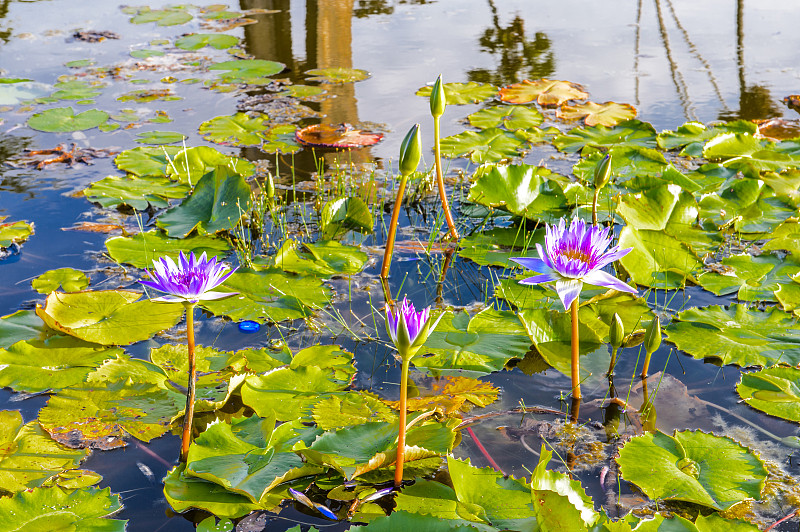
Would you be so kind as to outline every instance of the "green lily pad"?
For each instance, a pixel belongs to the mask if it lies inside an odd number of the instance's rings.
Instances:
[[[796,207],[787,204],[776,196],[774,190],[765,185],[763,181],[752,179],[745,179],[735,183],[718,194],[708,194],[700,200],[700,217],[707,219],[720,228],[731,226],[738,232],[753,233],[765,233],[770,232],[796,213]]]
[[[29,340],[40,337],[46,328],[40,319],[33,310],[20,310],[12,314],[4,316],[0,319],[0,348],[7,348],[19,341]]]
[[[106,85],[98,82],[93,83],[86,81],[76,80],[58,82],[54,86],[57,90],[50,95],[48,99],[57,100],[90,100],[102,93],[101,89]]]
[[[296,137],[297,126],[290,124],[283,124],[271,128],[263,134],[264,140],[260,149],[266,153],[277,153],[292,154],[302,150],[302,145],[297,142]]]
[[[10,530],[54,530],[79,530],[87,532],[124,532],[128,520],[107,519],[122,509],[119,495],[112,495],[109,487],[102,490],[95,488],[89,488],[78,490],[65,490],[56,486],[47,488],[37,488],[30,491],[17,493],[13,497],[0,499],[0,520]]]
[[[522,156],[519,150],[526,141],[505,130],[498,128],[489,128],[478,132],[467,131],[441,139],[441,154],[447,157],[469,157],[473,163],[497,162]]]
[[[9,387],[17,391],[35,393],[47,390],[57,390],[83,382],[88,374],[108,360],[122,354],[122,350],[118,348],[110,348],[82,341],[73,337],[57,335],[44,340],[38,339],[17,342],[5,349],[0,349],[0,386]]]
[[[445,370],[458,370],[477,375],[486,374],[501,370],[511,358],[523,358],[532,343],[523,325],[515,313],[487,308],[470,318],[466,312],[452,313],[448,312],[441,320],[435,331],[429,336],[419,356],[414,358],[414,365],[438,371]]]
[[[229,317],[234,320],[251,320],[263,323],[308,317],[313,309],[322,308],[330,301],[330,291],[318,278],[307,276],[300,276],[275,269],[269,269],[262,271],[248,270],[240,268],[222,285],[222,289],[238,292],[238,295],[218,300],[201,302],[201,306],[216,315]]]
[[[69,61],[63,64],[69,68],[77,68],[91,66],[97,63],[95,60],[89,59],[80,59],[78,60]],[[29,81],[28,79],[24,81]]]
[[[635,484],[653,500],[678,500],[691,502],[719,510],[725,510],[742,501],[750,499],[760,499],[767,473],[762,461],[745,447],[729,438],[716,436],[699,431],[676,432],[671,437],[659,431],[635,437],[626,443],[619,452],[618,462],[621,473],[625,479]]]
[[[174,94],[171,89],[139,89],[137,90],[130,91],[118,97],[117,100],[121,102],[125,102],[132,101],[138,103],[147,103],[155,101],[177,101],[183,98]]]
[[[618,243],[621,249],[632,248],[632,250],[618,261],[637,284],[657,288],[678,288],[684,285],[687,279],[693,279],[693,274],[701,267],[701,263],[693,252],[689,248],[674,237],[661,231],[645,230],[638,230],[630,226],[626,226],[621,230]]]
[[[737,293],[737,298],[741,301],[777,301],[774,292],[783,284],[793,283],[790,277],[800,273],[800,264],[789,258],[782,260],[777,257],[769,255],[764,255],[756,257],[746,254],[725,257],[720,263],[727,271],[722,274],[714,272],[705,272],[697,277],[697,282],[706,289],[717,295],[725,295]]]
[[[616,146],[607,151],[612,157],[610,166],[613,183],[623,183],[627,186],[632,186],[631,179],[636,177],[649,176],[661,176],[669,166],[663,154],[657,150],[638,146]],[[594,178],[594,170],[605,154],[599,150],[584,157],[573,168],[573,174],[586,183],[592,183]]]
[[[150,131],[148,132],[138,133],[136,136],[135,142],[143,144],[158,145],[171,144],[184,141],[187,137],[181,133],[169,131]]]
[[[372,214],[368,205],[360,197],[340,197],[327,201],[320,214],[320,231],[322,239],[331,240],[343,237],[349,230],[354,230],[364,234],[372,233],[374,224]]]
[[[300,274],[310,274],[325,277],[336,275],[350,275],[360,272],[368,259],[368,255],[356,247],[343,245],[334,241],[322,241],[315,243],[308,243],[300,244],[288,238],[274,256],[274,265],[282,270]]]
[[[33,224],[26,221],[15,221],[17,222],[5,223],[0,223],[0,248],[6,248],[15,243],[19,244],[25,241],[34,231]]]
[[[566,375],[570,375],[571,361],[571,323],[563,310],[550,310],[543,308],[531,308],[519,311],[519,318],[528,334],[529,342],[546,362],[557,370]],[[580,355],[586,355],[595,351],[603,344],[596,331],[589,327],[581,327],[579,333],[579,343]]]
[[[259,145],[264,139],[263,131],[266,129],[265,124],[268,118],[265,114],[252,118],[245,113],[237,113],[232,116],[222,116],[216,117],[202,123],[199,128],[199,132],[203,135],[205,139],[216,143],[234,146],[248,146]]]
[[[152,9],[146,6],[134,8],[133,16],[129,21],[134,24],[140,24],[156,22],[158,26],[165,26],[182,25],[192,20],[193,16],[187,11],[185,6],[181,6],[169,7],[165,9]]]
[[[331,394],[315,404],[312,411],[312,416],[317,426],[324,430],[331,430],[350,427],[370,422],[380,421],[390,423],[396,423],[397,415],[377,396],[368,392],[359,391],[357,392],[347,392],[336,395]]]
[[[553,453],[542,444],[539,461],[531,476],[531,489],[532,501],[537,520],[537,525],[543,530],[554,531],[565,530],[582,530],[593,525],[598,520],[599,515],[594,509],[594,504],[591,498],[586,493],[580,482],[563,473],[545,470],[547,465],[552,459]]]
[[[710,140],[704,147],[703,156],[712,161],[720,160],[724,166],[740,171],[748,177],[757,179],[762,171],[778,172],[787,168],[797,168],[800,164],[800,157],[770,149],[752,135],[744,133],[724,133]]]
[[[795,365],[800,363],[800,328],[792,316],[774,307],[764,310],[751,310],[741,304],[734,304],[727,308],[716,306],[689,309],[679,313],[665,330],[668,339],[680,349],[695,358],[716,358],[721,360],[723,364],[736,364],[742,367],[757,366],[769,366],[779,363]]]
[[[790,252],[795,255],[800,255],[800,223],[787,221],[764,237],[771,239],[760,248],[764,251],[781,250],[785,250]]]
[[[220,50],[231,48],[239,43],[239,38],[233,35],[212,33],[210,34],[202,34],[192,33],[176,39],[175,44],[176,47],[184,50],[193,51],[198,50],[204,47],[209,46],[215,49]]]
[[[284,71],[285,65],[279,62],[256,59],[227,61],[213,64],[208,67],[209,70],[219,70],[226,71],[218,75],[220,80],[225,83],[267,84],[273,80],[269,77]]]
[[[219,166],[226,166],[232,171],[246,178],[252,175],[255,171],[255,165],[246,159],[238,157],[225,155],[212,147],[204,146],[198,146],[180,150],[171,157],[166,168],[166,175],[171,179],[192,185],[196,184],[203,176],[213,171]]]
[[[678,220],[674,223],[687,223],[683,214],[688,210],[693,214],[696,221],[697,206],[693,196],[678,187],[666,185],[648,190],[643,193],[629,194],[622,196],[617,207],[617,211],[630,226],[638,230],[647,230],[656,231],[665,230],[674,214]]]
[[[70,107],[49,109],[35,114],[28,119],[28,126],[32,129],[44,132],[69,132],[87,130],[98,126],[105,123],[109,117],[108,113],[94,109],[75,114],[74,110]]]
[[[172,237],[185,237],[196,229],[198,234],[210,234],[231,229],[237,225],[242,216],[250,210],[250,188],[243,177],[226,166],[218,166],[215,170],[204,175],[197,183],[191,195],[179,205],[170,209],[160,216],[156,224]]]
[[[139,147],[123,151],[116,157],[114,161],[117,167],[121,170],[140,177],[152,176],[157,177],[162,177],[166,175],[167,167],[169,160],[182,150],[182,148],[170,146],[164,146],[162,147]]]
[[[472,81],[467,83],[447,83],[443,84],[446,104],[455,105],[464,105],[474,103],[480,103],[496,95],[498,88],[492,85],[485,83],[480,83]],[[419,89],[415,94],[422,97],[429,98],[432,92],[432,86],[426,86]]]
[[[516,215],[550,222],[563,216],[566,199],[557,180],[565,177],[553,173],[547,168],[523,164],[518,165],[500,166],[495,165],[482,168],[476,173],[477,178],[469,192],[468,200],[473,202],[492,207],[499,207]]]
[[[469,259],[481,265],[489,265],[507,268],[519,267],[509,260],[512,257],[524,256],[534,249],[536,243],[544,245],[544,229],[533,231],[524,231],[517,227],[508,228],[497,228],[487,231],[463,237],[459,242],[460,248],[458,253],[461,258]]]
[[[134,58],[141,59],[146,59],[150,57],[160,57],[165,55],[165,52],[161,50],[147,49],[138,49],[130,52],[130,56]]]
[[[222,239],[206,236],[194,236],[182,239],[175,239],[169,238],[159,231],[154,230],[137,234],[132,237],[113,237],[107,240],[105,244],[111,258],[120,264],[129,264],[139,268],[151,268],[154,260],[167,256],[177,260],[180,252],[188,253],[193,251],[197,254],[206,253],[208,258],[215,257],[222,260],[230,250],[229,245]]]
[[[630,120],[609,128],[601,125],[589,127],[572,129],[569,133],[556,137],[553,141],[554,146],[561,151],[569,153],[575,153],[587,146],[599,148],[618,146],[638,146],[648,148],[657,148],[656,133],[652,125],[638,120]]]
[[[543,115],[537,110],[526,107],[506,105],[500,105],[480,110],[468,116],[469,124],[479,129],[484,129],[498,127],[503,127],[510,131],[518,129],[528,129],[540,125],[544,119]]]
[[[143,295],[139,292],[115,290],[68,293],[53,292],[49,295],[44,307],[37,307],[37,314],[49,327],[86,341],[104,345],[125,345],[150,338],[157,333],[172,327],[179,321],[183,314],[183,305],[176,303],[156,303],[149,300],[137,301]]]
[[[737,392],[742,399],[753,408],[774,416],[796,422],[800,422],[800,369],[793,367],[786,367],[776,366],[754,372],[742,373],[740,381],[737,385]]]
[[[370,73],[364,70],[352,68],[338,67],[333,67],[322,69],[314,69],[306,71],[305,73],[310,81],[319,81],[325,83],[348,83],[366,80],[370,77]]]
[[[185,475],[185,464],[179,464],[167,474],[164,480],[164,493],[167,501],[176,512],[183,512],[192,508],[199,508],[210,512],[217,516],[225,518],[238,518],[260,509],[273,510],[282,500],[271,500],[272,504],[265,506],[251,502],[248,497],[232,492],[217,484],[198,478]]]
[[[301,99],[302,100],[315,100],[320,96],[327,92],[322,87],[306,85],[291,85],[278,94],[282,96],[288,96]]]
[[[146,177],[140,178],[109,176],[101,180],[93,183],[84,191],[84,196],[91,202],[100,204],[104,208],[114,208],[123,205],[127,205],[136,210],[143,211],[150,206],[157,208],[168,208],[170,199],[182,199],[189,193],[190,186],[158,177]]]
[[[40,486],[46,479],[64,470],[75,468],[87,455],[86,451],[67,448],[52,440],[35,420],[24,425],[21,413],[17,411],[0,411],[0,464],[0,480],[3,491],[14,493]],[[13,499],[3,498],[0,501],[0,516],[3,511],[3,504]],[[7,514],[4,523],[11,523]]]
[[[754,122],[742,120],[711,126],[707,126],[699,122],[691,121],[683,124],[674,131],[662,131],[658,136],[658,144],[661,149],[666,150],[682,149],[679,155],[695,157],[702,157],[704,143],[722,133],[747,133],[754,136],[758,128]]]
[[[796,205],[800,204],[800,171],[789,169],[779,173],[771,172],[764,172],[760,174],[760,179],[765,182],[768,186],[774,190],[778,198],[789,204]]]

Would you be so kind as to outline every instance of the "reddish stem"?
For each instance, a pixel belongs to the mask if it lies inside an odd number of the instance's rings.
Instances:
[[[193,320],[193,310],[196,303],[186,303],[187,340],[189,373],[187,397],[182,435],[182,439],[180,457],[180,461],[185,463],[187,460],[191,440],[195,398],[196,366],[195,359],[195,344]]]
[[[481,452],[493,468],[505,475],[505,474],[501,468],[494,460],[483,445],[481,443],[475,434],[471,427],[467,426],[467,430],[475,442]]]

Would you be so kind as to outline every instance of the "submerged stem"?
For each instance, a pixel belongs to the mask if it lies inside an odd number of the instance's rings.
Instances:
[[[392,255],[398,221],[407,179],[407,175],[402,174],[401,179],[393,209],[386,242],[384,255],[380,277],[385,280],[388,276]]]
[[[400,412],[398,441],[394,482],[395,487],[400,487],[402,483],[405,442],[407,407],[407,382],[409,366],[411,357],[403,356],[402,361],[400,396],[400,403],[399,408]]]
[[[572,391],[573,398],[580,399],[582,396],[580,386],[579,346],[579,330],[578,307],[579,301],[576,297],[571,304],[570,310],[571,312],[571,369]]]
[[[182,435],[180,458],[180,462],[186,462],[191,441],[193,417],[194,413],[196,372],[194,327],[193,312],[197,302],[186,302],[184,304],[186,311],[187,335],[188,361],[189,371],[187,397]]]
[[[443,174],[441,165],[440,130],[439,117],[434,116],[434,158],[437,181],[437,185],[444,213],[450,232],[451,237],[454,241],[458,241],[459,237],[449,207],[443,178]]]

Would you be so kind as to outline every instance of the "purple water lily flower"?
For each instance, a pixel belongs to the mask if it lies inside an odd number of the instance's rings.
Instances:
[[[621,249],[617,246],[609,247],[611,240],[609,235],[610,229],[589,225],[580,219],[573,219],[568,229],[562,218],[557,225],[548,225],[545,231],[545,251],[540,244],[536,244],[540,258],[519,257],[510,259],[525,267],[541,274],[519,281],[523,284],[537,284],[554,281],[556,290],[566,310],[579,295],[584,283],[605,287],[625,292],[636,293],[635,289],[603,270],[604,267],[629,253],[632,248]]]
[[[208,300],[221,299],[235,294],[230,292],[217,292],[211,291],[224,282],[237,268],[230,269],[227,265],[217,262],[216,257],[208,260],[204,251],[198,259],[192,251],[188,257],[181,250],[177,265],[169,256],[153,261],[153,271],[145,270],[152,281],[143,280],[139,282],[145,286],[167,294],[152,301],[171,302],[196,303],[201,300]]]
[[[386,315],[386,323],[387,331],[401,356],[405,358],[413,356],[425,342],[428,336],[436,327],[443,314],[438,317],[433,323],[430,319],[430,306],[417,313],[413,304],[404,297],[403,301],[398,305],[394,313],[387,306]]]

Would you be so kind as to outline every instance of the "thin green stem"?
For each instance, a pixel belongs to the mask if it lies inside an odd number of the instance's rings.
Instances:
[[[437,185],[444,213],[450,232],[451,236],[454,241],[458,241],[459,237],[449,207],[443,178],[443,174],[441,164],[440,133],[440,126],[439,117],[434,117],[434,158],[437,181]]]
[[[194,410],[196,373],[195,352],[194,323],[193,316],[194,309],[196,302],[188,302],[184,304],[186,311],[187,335],[188,359],[189,372],[188,383],[187,398],[182,435],[182,439],[180,457],[180,461],[185,463],[187,458],[191,441]]]
[[[406,187],[407,175],[402,175],[399,187],[398,188],[387,237],[380,277],[386,279],[388,275],[392,257],[395,238],[399,217],[399,213],[401,208],[405,187]]]
[[[579,346],[579,328],[578,307],[579,301],[577,297],[573,301],[570,308],[571,314],[571,369],[572,391],[573,398],[580,399],[582,396],[580,386]]]
[[[592,222],[595,227],[598,223],[597,214],[597,208],[600,189],[596,189],[594,193],[593,201],[592,206]]]
[[[400,403],[399,408],[400,412],[399,425],[398,442],[396,458],[396,465],[394,481],[395,487],[400,487],[402,483],[405,442],[407,407],[407,383],[409,366],[411,357],[404,356],[402,360],[400,399]]]
[[[607,376],[612,376],[616,365],[617,359],[618,348],[612,346],[612,351],[610,363],[608,373],[607,371]]]
[[[651,352],[646,350],[646,356],[645,356],[643,368],[641,376],[642,379],[646,379],[648,375],[650,361],[652,353]]]

